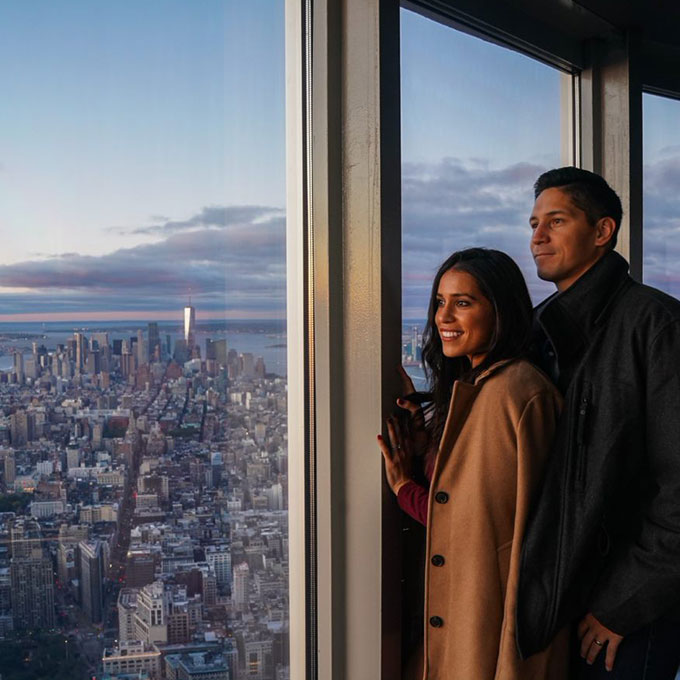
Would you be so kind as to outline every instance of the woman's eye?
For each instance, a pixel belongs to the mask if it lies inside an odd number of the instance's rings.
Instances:
[[[469,306],[470,303],[468,301],[464,300],[458,300],[455,304],[459,307],[465,307]]]
[[[441,307],[444,306],[444,300],[442,299],[437,299],[436,303],[437,307]]]

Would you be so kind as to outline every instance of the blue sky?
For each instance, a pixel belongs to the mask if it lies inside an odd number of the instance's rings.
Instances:
[[[0,108],[0,221],[4,235],[0,266],[1,313],[57,311],[88,313],[117,310],[123,315],[171,312],[190,288],[200,310],[240,316],[282,314],[285,282],[282,269],[285,177],[284,118],[283,1],[190,0],[120,0],[115,3],[94,3],[89,0],[27,0],[0,4],[0,78],[5,105]],[[270,257],[262,259],[262,241],[268,240]],[[233,288],[228,273],[236,277]]]
[[[643,278],[645,282],[680,298],[680,101],[652,95],[643,95],[643,160],[644,164],[643,185],[644,236],[643,241]]]
[[[170,318],[190,293],[202,316],[267,317],[285,314],[285,238],[284,0],[121,0],[115,3],[95,3],[90,0],[16,0],[0,4],[0,81],[4,100],[0,112],[0,225],[4,234],[0,263],[0,319],[69,317]],[[420,316],[433,268],[454,248],[482,244],[504,248],[521,262],[535,298],[551,290],[535,278],[526,245],[533,178],[542,170],[560,163],[559,72],[524,56],[471,37],[402,10],[404,265],[404,316]],[[680,128],[675,101],[671,109],[645,104],[646,215],[655,224],[648,250],[654,276],[667,278],[669,228],[676,228],[680,206],[666,188],[680,164]]]

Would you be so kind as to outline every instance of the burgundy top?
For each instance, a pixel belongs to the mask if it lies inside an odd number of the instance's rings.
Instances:
[[[424,486],[413,480],[410,480],[402,485],[398,492],[397,498],[399,506],[404,511],[424,526],[426,526],[428,509],[429,486]],[[430,482],[432,478],[434,467],[434,456],[427,456],[425,461],[424,472],[428,482]]]

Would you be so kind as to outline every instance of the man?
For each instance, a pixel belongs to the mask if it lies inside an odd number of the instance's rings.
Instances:
[[[569,167],[549,171],[539,177],[534,187],[536,200],[530,220],[532,230],[531,249],[540,278],[554,282],[558,291],[536,308],[536,359],[565,395],[565,404],[544,482],[529,521],[522,556],[517,615],[517,640],[523,658],[546,646],[559,629],[574,622],[577,638],[571,675],[576,678],[672,680],[680,662],[680,430],[680,301],[630,279],[627,262],[613,250],[622,215],[620,199],[600,176]]]

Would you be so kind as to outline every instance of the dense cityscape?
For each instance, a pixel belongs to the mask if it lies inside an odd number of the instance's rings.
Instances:
[[[216,337],[197,343],[196,309],[185,306],[182,332],[173,336],[155,321],[123,338],[107,331],[75,332],[62,343],[35,338],[26,349],[0,338],[0,351],[6,356],[13,346],[11,368],[0,373],[0,672],[3,680],[13,677],[6,649],[23,650],[11,657],[17,668],[43,664],[41,654],[49,654],[52,670],[42,676],[59,677],[62,662],[68,670],[63,677],[205,680],[288,680],[287,398],[285,376],[268,372],[263,358],[228,346],[227,339]]]

